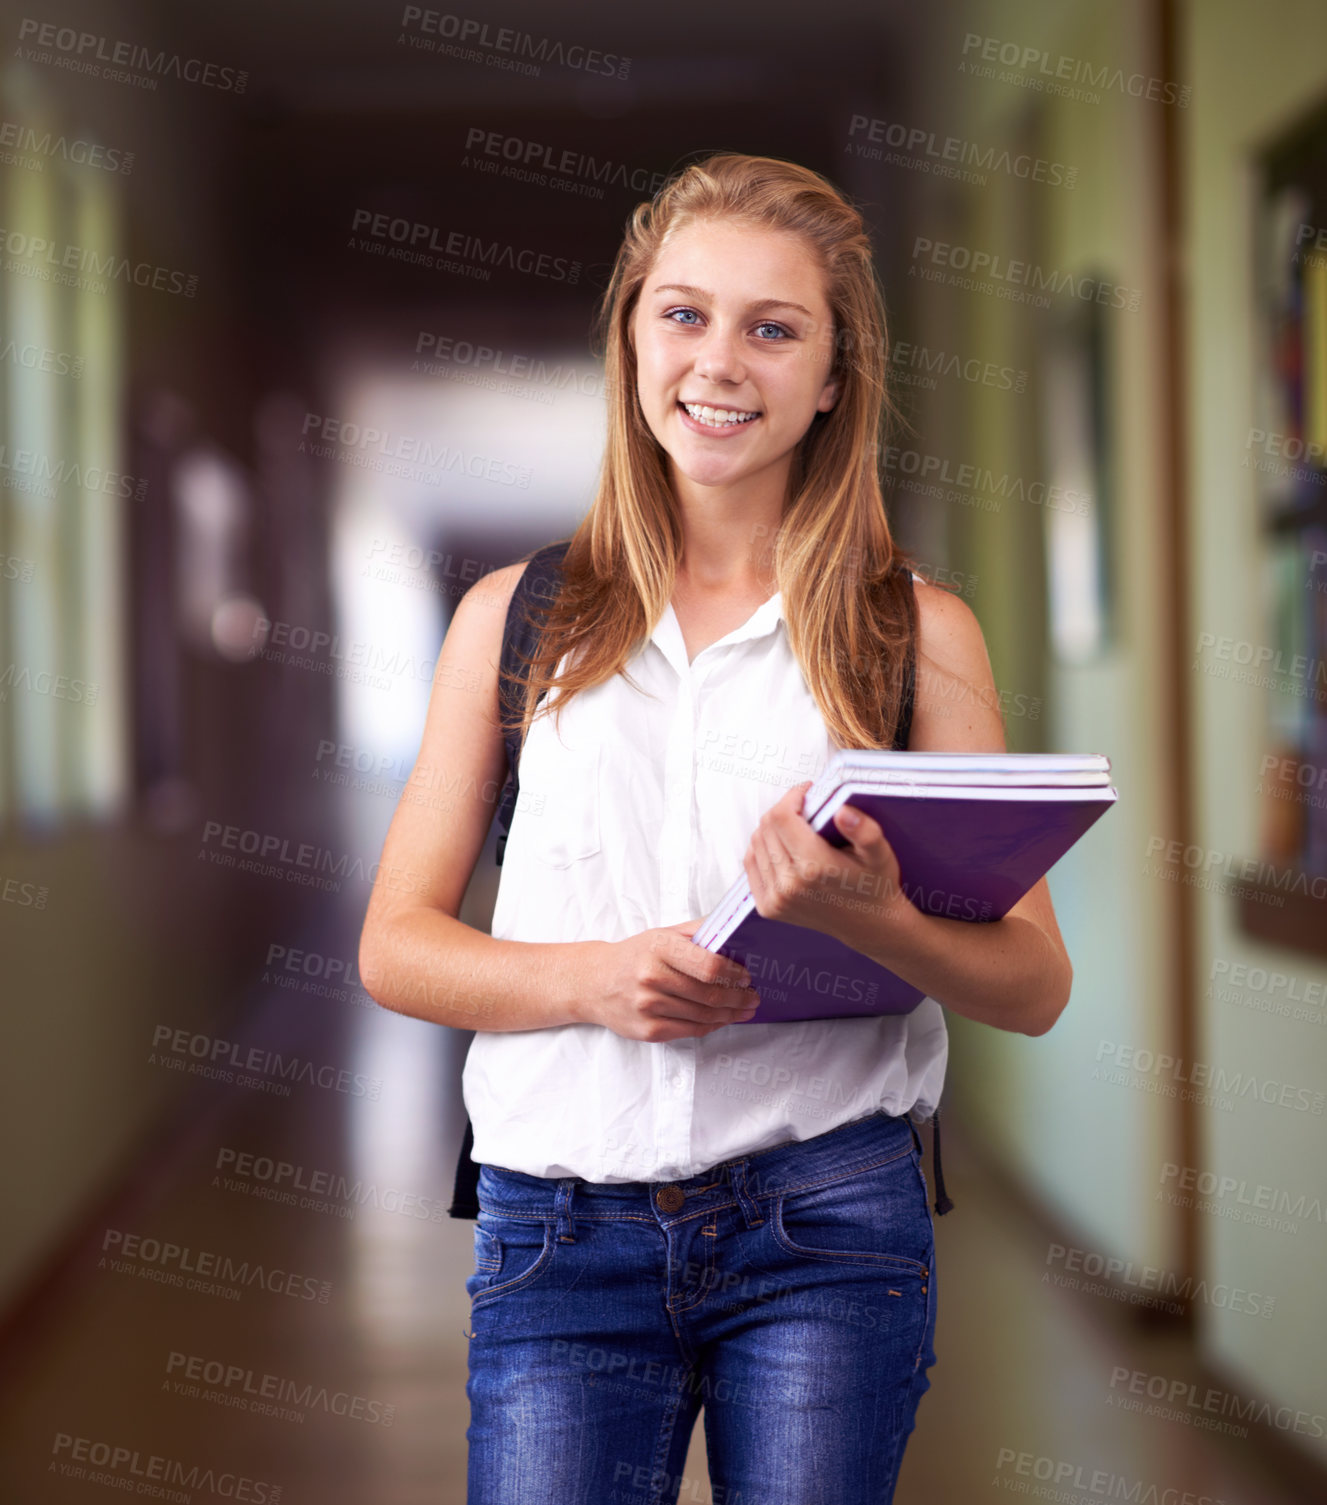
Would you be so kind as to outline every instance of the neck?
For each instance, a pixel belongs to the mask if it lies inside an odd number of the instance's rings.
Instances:
[[[733,594],[768,596],[774,592],[773,549],[784,513],[788,468],[785,463],[774,476],[767,471],[730,486],[707,487],[675,472],[670,477],[677,505],[683,540],[682,556],[677,569],[677,582],[684,591],[720,591]]]

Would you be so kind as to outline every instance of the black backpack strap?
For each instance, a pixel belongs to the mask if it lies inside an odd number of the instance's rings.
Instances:
[[[560,567],[571,540],[561,540],[534,552],[515,588],[508,610],[500,661],[499,694],[504,721],[519,715],[527,663],[520,655],[531,656],[537,643],[541,611],[560,585]],[[455,1175],[452,1200],[448,1210],[448,1217],[475,1220],[479,1215],[478,1190],[479,1164],[471,1156],[474,1141],[473,1126],[467,1114]],[[509,771],[497,812],[500,829],[497,845],[497,863],[501,865],[518,798],[518,773],[521,739],[518,727],[503,730]]]
[[[942,1215],[952,1210],[955,1204],[946,1192],[943,1176],[941,1154],[941,1138],[939,1108],[937,1106],[932,1115],[931,1122],[933,1134],[933,1160],[937,1195],[934,1205],[936,1213]]]
[[[905,663],[904,680],[901,710],[892,750],[906,751],[909,743],[915,695],[916,659],[916,605],[915,588],[910,567],[901,565],[905,585],[909,598],[909,606],[913,629],[909,636],[907,655]]]
[[[477,1190],[479,1166],[470,1156],[473,1145],[473,1127],[467,1115],[455,1176],[452,1201],[448,1209],[448,1216],[452,1218],[476,1220],[479,1213]]]
[[[913,628],[909,638],[901,712],[893,746],[895,750],[906,751],[908,747],[915,697],[916,663],[916,605],[915,586],[910,568],[903,566],[906,579],[906,586],[911,596],[910,604]],[[946,1190],[942,1171],[940,1116],[938,1106],[931,1117],[933,1159],[935,1179],[936,1199],[934,1204],[936,1213],[942,1215],[952,1210],[955,1205]]]
[[[500,662],[499,693],[504,722],[520,715],[528,658],[536,651],[542,612],[561,584],[561,565],[571,540],[559,540],[533,553],[512,595],[507,616]],[[496,862],[501,866],[519,792],[518,767],[522,741],[518,727],[504,731],[504,740],[507,753],[508,775],[497,809],[499,834],[496,846]]]

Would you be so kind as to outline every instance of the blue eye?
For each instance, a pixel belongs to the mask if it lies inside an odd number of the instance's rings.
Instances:
[[[668,310],[664,317],[669,320],[675,322],[679,322],[673,319],[674,314],[684,314],[693,316],[695,318],[699,317],[694,309],[686,308]]]
[[[772,329],[778,331],[780,336],[791,338],[790,332],[780,325],[771,321],[765,321],[756,327],[760,330]],[[779,341],[767,341],[770,342],[781,342]]]

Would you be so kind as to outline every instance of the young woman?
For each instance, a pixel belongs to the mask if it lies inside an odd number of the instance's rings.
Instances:
[[[893,853],[874,820],[839,815],[849,847],[834,849],[801,816],[802,794],[836,746],[1004,751],[1003,731],[983,635],[968,607],[911,572],[890,537],[876,463],[888,405],[884,311],[861,216],[824,177],[785,161],[724,153],[684,169],[632,215],[604,300],[609,435],[597,496],[569,543],[535,555],[558,585],[540,601],[540,648],[527,669],[519,795],[489,936],[456,919],[507,772],[497,674],[509,601],[529,560],[494,573],[459,602],[439,660],[420,756],[457,793],[447,808],[402,800],[385,843],[381,880],[369,903],[360,973],[382,1005],[476,1032],[463,1076],[479,1178],[470,1346],[469,1505],[676,1501],[692,1428],[702,1406],[714,1500],[748,1505],[889,1502],[934,1352],[936,1254],[916,1127],[939,1103],[948,1046],[941,1005],[1001,1029],[1040,1035],[1066,1006],[1072,974],[1043,879],[1001,921],[979,925],[920,913],[903,894]],[[743,866],[760,913],[828,931],[923,988],[927,998],[909,1015],[753,1025],[751,976],[688,939]]]

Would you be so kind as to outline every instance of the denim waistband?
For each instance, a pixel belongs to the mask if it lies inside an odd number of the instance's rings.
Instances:
[[[880,1110],[804,1141],[789,1142],[719,1163],[705,1171],[672,1181],[591,1182],[579,1177],[545,1178],[486,1164],[478,1170],[484,1206],[526,1216],[553,1216],[574,1195],[577,1216],[614,1218],[649,1202],[651,1210],[685,1218],[737,1202],[744,1206],[799,1188],[821,1184],[894,1159],[915,1147],[921,1154],[921,1138],[910,1119]]]

